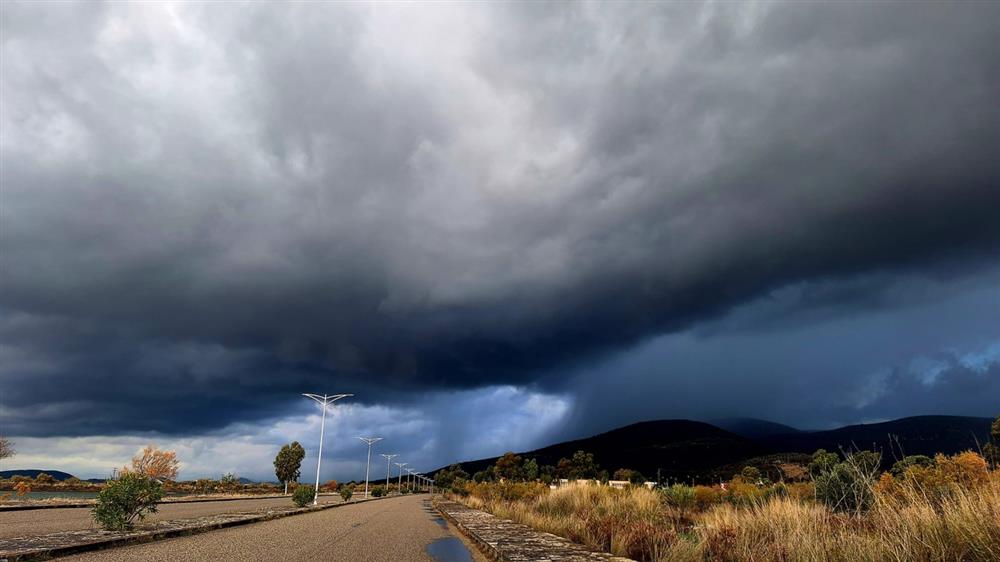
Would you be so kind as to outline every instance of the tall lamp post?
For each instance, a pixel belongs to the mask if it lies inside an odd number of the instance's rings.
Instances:
[[[389,492],[389,487],[390,471],[391,467],[390,465],[392,459],[398,456],[398,454],[381,454],[387,461],[386,487],[386,494],[390,493]]]
[[[369,495],[369,474],[371,454],[372,445],[376,442],[381,440],[384,438],[376,437],[357,437],[361,440],[368,444],[368,454],[366,466],[365,496],[365,499],[368,499]]]
[[[353,394],[319,395],[312,394],[302,394],[322,405],[323,414],[322,414],[320,442],[319,447],[317,463],[316,482],[316,486],[314,492],[314,505],[318,504],[319,483],[325,425],[325,415],[327,410],[327,406],[343,398],[353,396]]]
[[[402,493],[402,484],[401,479],[403,468],[407,463],[393,463],[395,464],[399,467],[398,486],[398,491],[401,495]]]

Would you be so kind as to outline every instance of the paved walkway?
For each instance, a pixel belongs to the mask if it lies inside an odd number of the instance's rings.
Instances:
[[[246,561],[307,560],[375,562],[394,561],[435,561],[427,552],[428,546],[437,541],[457,541],[456,536],[431,507],[429,496],[422,494],[363,503],[270,521],[155,542],[88,553],[61,559],[80,562],[123,561],[175,562],[180,560]],[[463,554],[466,560],[481,562],[486,560],[474,550]],[[463,559],[450,557],[446,562]]]

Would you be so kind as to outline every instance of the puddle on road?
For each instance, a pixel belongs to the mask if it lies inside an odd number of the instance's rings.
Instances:
[[[440,562],[474,562],[471,554],[462,541],[455,537],[446,537],[431,542],[426,548],[427,553],[436,560]]]
[[[447,528],[447,522],[441,517],[436,517],[432,518],[432,520],[439,525],[444,528]]]

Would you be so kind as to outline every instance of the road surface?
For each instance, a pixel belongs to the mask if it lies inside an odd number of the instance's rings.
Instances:
[[[429,495],[398,497],[351,505],[323,511],[155,542],[82,554],[59,560],[79,562],[113,562],[122,561],[174,562],[181,560],[242,561],[309,561],[382,562],[391,561],[484,562],[485,558],[459,538],[431,508]],[[439,545],[458,547],[450,556],[433,557],[427,553],[428,545],[436,552]]]
[[[66,531],[96,528],[89,508],[53,508],[46,509],[0,512],[0,539],[5,539]],[[225,501],[170,503],[160,504],[158,513],[147,516],[147,521],[154,520],[184,519],[224,513],[249,511],[280,506],[293,506],[290,496],[286,498],[256,499]],[[323,503],[340,503],[340,496],[321,496],[319,500]]]

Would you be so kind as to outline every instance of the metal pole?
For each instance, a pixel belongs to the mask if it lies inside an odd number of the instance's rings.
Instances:
[[[387,460],[386,488],[386,494],[390,493],[389,492],[389,484],[391,465],[391,459],[399,455],[397,454],[388,455],[383,453],[381,456],[385,457]]]
[[[369,474],[371,454],[371,450],[373,443],[382,440],[382,438],[376,437],[360,437],[358,438],[368,444],[368,454],[366,466],[365,494],[365,499],[369,499]]]
[[[322,415],[320,440],[317,463],[316,482],[314,493],[314,505],[318,505],[319,484],[323,445],[325,430],[325,417],[327,406],[343,398],[353,396],[353,394],[324,395],[308,394],[302,394],[322,405],[323,412]]]
[[[396,464],[399,468],[398,483],[397,485],[398,487],[398,491],[401,495],[402,491],[402,476],[403,466],[404,466],[409,463],[393,463]]]
[[[325,427],[326,402],[323,402],[323,409],[321,427],[321,433],[319,447],[317,464],[316,481],[314,493],[314,505],[318,504],[319,483],[323,444]]]

